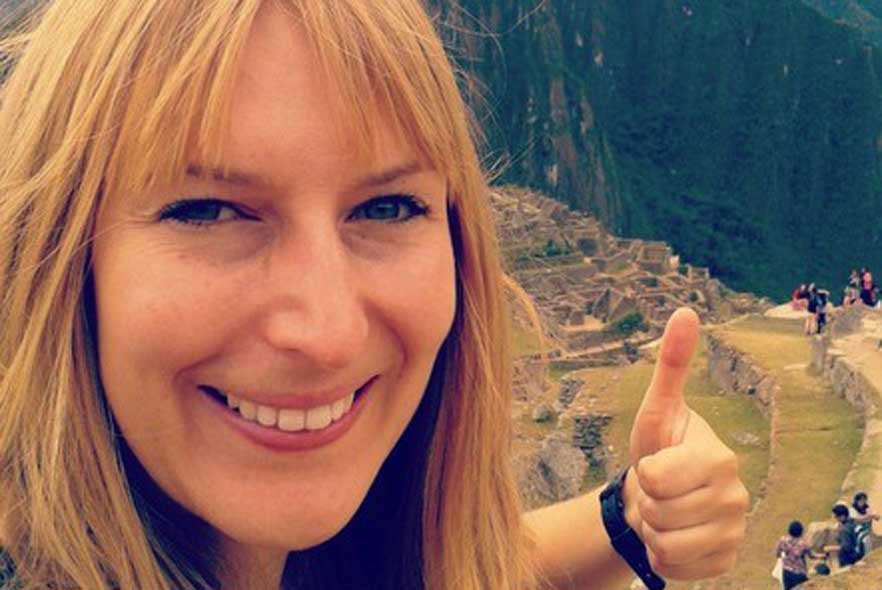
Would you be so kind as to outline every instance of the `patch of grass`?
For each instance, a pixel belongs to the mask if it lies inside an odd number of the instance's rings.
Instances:
[[[535,440],[540,441],[549,434],[557,430],[557,418],[555,417],[545,422],[535,422],[532,418],[532,409],[526,409],[517,420],[521,423],[517,431]]]
[[[550,366],[548,370],[547,375],[549,380],[556,385],[559,385],[561,378],[572,371],[569,369],[564,369],[554,366]]]
[[[629,262],[625,260],[619,260],[614,262],[606,268],[604,272],[607,274],[614,275],[621,274],[629,270],[633,270],[633,265]]]

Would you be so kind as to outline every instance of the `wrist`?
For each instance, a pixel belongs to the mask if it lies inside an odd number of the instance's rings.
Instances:
[[[642,541],[642,519],[640,515],[639,504],[639,497],[641,492],[637,478],[636,468],[631,465],[625,479],[625,484],[623,488],[624,516],[625,520],[630,528],[635,531]]]
[[[621,471],[600,494],[599,498],[602,521],[613,548],[650,590],[663,590],[666,586],[665,581],[652,571],[645,544],[637,533],[637,527],[642,528],[642,520],[639,514],[639,496],[642,495],[634,468],[630,467]]]

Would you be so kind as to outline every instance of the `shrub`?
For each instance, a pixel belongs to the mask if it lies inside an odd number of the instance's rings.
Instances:
[[[564,251],[559,247],[557,246],[553,239],[549,239],[544,249],[543,253],[545,257],[552,257],[561,255]]]
[[[645,323],[642,315],[638,312],[632,312],[612,324],[611,328],[613,331],[626,337],[629,336],[638,331],[646,330],[648,327]]]

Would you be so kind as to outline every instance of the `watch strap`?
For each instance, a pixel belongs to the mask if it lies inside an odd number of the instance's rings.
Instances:
[[[612,546],[643,582],[649,590],[663,590],[666,586],[665,581],[652,570],[644,544],[634,530],[630,528],[625,518],[623,494],[624,482],[629,468],[625,467],[603,491],[600,496],[601,511],[603,523],[609,537]]]

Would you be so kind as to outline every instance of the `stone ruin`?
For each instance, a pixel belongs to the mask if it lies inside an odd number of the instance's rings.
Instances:
[[[704,323],[719,323],[745,313],[765,311],[772,303],[752,295],[735,293],[710,276],[707,269],[683,263],[667,243],[614,237],[593,216],[571,210],[563,203],[515,186],[492,190],[490,197],[503,251],[510,273],[533,299],[542,319],[544,331],[551,341],[549,353],[558,366],[572,369],[633,360],[636,347],[659,337],[670,314],[680,306],[693,307]]]
[[[491,191],[491,205],[508,271],[535,302],[546,338],[546,354],[552,368],[564,372],[590,367],[630,363],[639,359],[641,346],[659,338],[671,313],[681,305],[695,309],[704,323],[719,323],[745,313],[761,312],[773,305],[766,300],[731,291],[709,275],[708,269],[686,264],[663,242],[619,238],[611,234],[591,215],[570,210],[566,205],[525,189],[506,187]],[[602,437],[603,430],[614,417],[590,412],[590,408],[570,407],[585,383],[563,376],[553,409],[547,402],[546,366],[540,353],[520,356],[515,362],[513,415],[529,415],[534,426],[549,429],[541,440],[522,431],[525,427],[515,421],[515,468],[526,507],[535,507],[576,495],[587,468],[604,472],[617,466],[608,464],[609,454]],[[528,331],[533,330],[522,311],[514,305],[515,323]],[[567,437],[558,428],[561,419],[573,420],[574,434]]]

